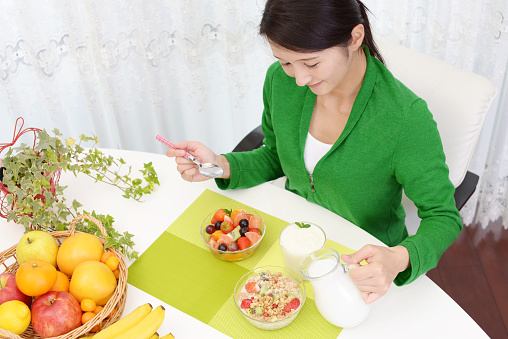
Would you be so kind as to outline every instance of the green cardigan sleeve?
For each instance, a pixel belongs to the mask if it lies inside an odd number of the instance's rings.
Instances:
[[[396,286],[410,283],[422,274],[435,267],[444,251],[456,240],[463,227],[454,200],[454,188],[449,178],[449,171],[447,167],[440,137],[435,122],[424,101],[420,99],[414,103],[403,122],[393,160],[394,172],[397,180],[404,188],[405,193],[415,204],[418,209],[418,215],[422,220],[416,234],[408,237],[402,241],[401,245],[407,248],[410,258],[410,268],[399,274],[395,281]],[[430,123],[432,128],[420,128],[423,126],[428,127]],[[418,110],[419,114],[410,114]]]
[[[264,135],[263,146],[255,150],[243,152],[237,152],[224,154],[230,164],[231,170],[231,179],[215,179],[217,186],[222,189],[249,188],[271,180],[276,179],[284,175],[281,166],[277,150],[276,139],[272,124],[270,107],[270,103],[272,99],[272,84],[273,74],[277,67],[275,62],[267,71],[263,91],[264,110],[262,120],[262,130]]]

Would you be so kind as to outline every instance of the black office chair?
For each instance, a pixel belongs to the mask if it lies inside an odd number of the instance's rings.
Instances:
[[[237,152],[248,151],[256,149],[262,146],[264,136],[260,125],[251,131],[248,135],[244,137],[238,145],[234,148],[233,152]]]

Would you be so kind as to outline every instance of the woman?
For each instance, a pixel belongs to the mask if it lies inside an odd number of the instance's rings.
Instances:
[[[215,181],[221,189],[250,187],[285,175],[287,189],[340,215],[383,241],[388,247],[368,245],[351,255],[341,257],[347,263],[358,263],[365,259],[369,263],[350,272],[366,303],[371,303],[386,293],[392,282],[398,285],[408,284],[435,266],[442,254],[459,235],[462,225],[454,200],[454,187],[450,181],[439,133],[425,102],[400,83],[387,69],[373,39],[365,6],[358,0],[267,0],[259,31],[266,37],[277,61],[268,69],[264,86],[264,109],[262,123],[264,146],[254,151],[217,155],[198,142],[182,142],[175,145],[182,150],[168,150],[167,155],[176,158],[178,170],[187,181],[199,181],[208,179],[199,174],[196,166],[183,158],[185,150],[204,162],[218,163],[224,170],[224,175]],[[401,201],[402,189],[418,208],[421,223],[416,235],[409,237],[404,222],[405,214]]]

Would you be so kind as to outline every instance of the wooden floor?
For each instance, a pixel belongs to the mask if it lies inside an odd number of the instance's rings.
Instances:
[[[478,225],[472,225],[465,227],[458,239],[444,254],[436,268],[428,272],[427,276],[437,284],[467,312],[487,334],[492,339],[503,339],[508,338],[508,230],[505,230],[500,221],[492,223],[485,229]]]

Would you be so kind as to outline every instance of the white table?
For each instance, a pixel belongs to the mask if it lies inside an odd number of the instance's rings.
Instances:
[[[180,178],[174,160],[162,155],[138,152],[113,150],[102,150],[116,157],[121,157],[136,170],[141,169],[143,163],[152,162],[159,176],[160,186],[141,203],[121,197],[121,193],[117,188],[101,183],[95,183],[87,176],[81,175],[76,178],[71,174],[62,173],[60,183],[67,186],[66,196],[69,201],[75,199],[82,203],[87,211],[94,210],[99,213],[109,214],[115,218],[116,229],[134,234],[135,248],[140,254],[148,248],[169,225],[207,188],[251,206],[286,221],[309,220],[323,227],[328,238],[356,250],[368,243],[382,245],[382,243],[369,234],[333,213],[277,186],[267,183],[248,189],[222,191],[217,188],[213,180],[200,183],[189,183]],[[403,287],[392,286],[387,294],[372,305],[371,313],[366,321],[355,328],[342,330],[339,339],[356,338],[488,338],[481,328],[444,292],[426,276],[422,276],[411,284]],[[162,336],[171,331],[178,339],[193,338],[226,338],[228,337],[207,325],[134,287],[129,285],[124,315],[143,303],[149,302],[153,305],[163,305],[166,309],[166,318],[159,332]],[[24,232],[23,227],[0,218],[0,252],[16,244]]]

